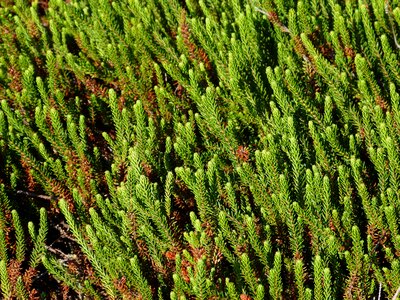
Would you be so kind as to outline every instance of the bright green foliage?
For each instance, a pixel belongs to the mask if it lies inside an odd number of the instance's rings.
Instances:
[[[400,63],[400,2],[393,0],[338,1],[256,0],[146,0],[70,0],[31,1],[17,0],[0,2],[0,289],[3,298],[28,299],[36,295],[102,299],[367,299],[379,296],[392,298],[400,286],[400,235],[398,222],[400,211]],[[44,289],[42,281],[51,283]]]

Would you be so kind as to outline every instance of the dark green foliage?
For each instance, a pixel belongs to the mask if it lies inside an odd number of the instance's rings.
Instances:
[[[394,0],[337,1],[229,0],[211,1],[139,0],[53,0],[45,1],[12,0],[0,2],[0,290],[4,299],[54,298],[62,294],[64,298],[123,299],[365,299],[381,296],[392,298],[400,286],[400,236],[398,220],[400,212],[400,80],[399,65],[400,3]]]

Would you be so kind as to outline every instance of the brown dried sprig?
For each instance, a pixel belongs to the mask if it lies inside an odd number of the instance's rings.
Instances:
[[[266,11],[258,7],[255,7],[255,10],[267,16],[268,20],[272,23],[280,28],[282,32],[291,33],[287,26],[284,25],[281,21],[279,17],[276,12],[272,11]]]
[[[241,161],[243,162],[247,162],[249,159],[249,151],[247,147],[241,145],[241,146],[238,147],[235,153],[236,158]]]
[[[212,70],[212,66],[207,54],[206,54],[205,50],[199,47],[194,43],[193,43],[191,39],[191,35],[189,25],[186,20],[186,11],[182,9],[180,24],[180,28],[184,43],[188,50],[191,61],[198,61],[203,63],[206,70],[210,72]]]

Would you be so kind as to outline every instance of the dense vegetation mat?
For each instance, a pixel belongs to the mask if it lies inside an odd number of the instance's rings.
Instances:
[[[400,95],[400,0],[145,0],[14,0],[2,0],[0,6],[0,286],[2,299],[301,299],[350,299],[395,298],[400,285]]]

